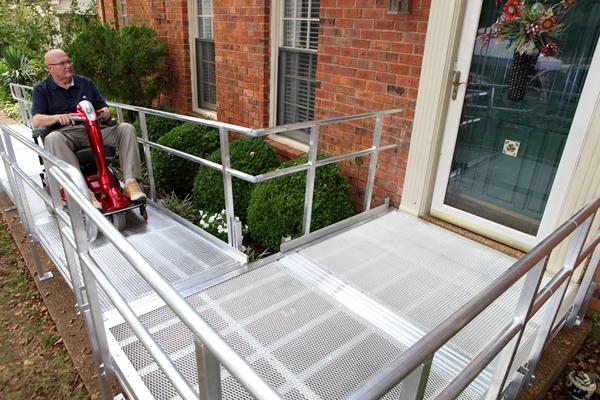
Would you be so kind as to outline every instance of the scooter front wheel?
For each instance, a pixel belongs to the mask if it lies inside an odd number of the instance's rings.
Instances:
[[[126,224],[126,216],[124,212],[115,214],[110,215],[112,223],[117,230],[121,231],[125,228]]]

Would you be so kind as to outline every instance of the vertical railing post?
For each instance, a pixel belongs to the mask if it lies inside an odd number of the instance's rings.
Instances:
[[[86,230],[82,211],[78,204],[73,200],[72,196],[68,195],[67,201],[77,253],[81,267],[83,279],[82,302],[80,306],[92,348],[92,354],[97,374],[99,381],[103,400],[113,400],[112,391],[109,378],[110,368],[110,356],[100,301],[98,295],[98,289],[93,276],[89,271],[82,256],[89,252]]]
[[[144,111],[139,111],[139,117],[140,127],[143,143],[143,148],[146,166],[149,181],[150,189],[149,187],[150,194],[150,198],[156,202],[156,189],[152,163],[150,147],[148,145],[148,132],[146,120],[146,115]]]
[[[18,211],[21,222],[27,235],[27,239],[33,262],[37,272],[39,281],[43,281],[52,278],[53,275],[51,271],[44,271],[42,265],[38,247],[37,246],[38,239],[37,238],[36,226],[33,220],[27,197],[26,191],[21,178],[12,168],[18,168],[18,164],[16,158],[10,135],[4,133],[4,145],[0,142],[0,146],[4,146],[4,149],[0,148],[0,152],[4,151],[10,163],[5,160],[4,164],[14,200]]]
[[[68,267],[70,282],[74,292],[76,302],[75,307],[81,316],[83,313],[81,308],[83,303],[82,292],[84,289],[81,277],[79,266],[76,260],[75,249],[72,243],[67,236],[72,230],[64,219],[71,217],[63,210],[63,201],[60,195],[60,186],[53,175],[47,171],[47,179],[51,195],[54,212],[58,223],[59,231]]]
[[[235,229],[236,220],[235,217],[233,196],[232,183],[232,178],[230,172],[231,165],[229,145],[229,137],[228,130],[220,126],[219,130],[220,138],[221,160],[223,177],[225,206],[227,218],[227,226],[228,244],[238,249],[241,249],[241,242],[240,238],[236,238]]]
[[[600,245],[598,245],[593,252],[590,260],[577,292],[572,309],[567,320],[567,327],[572,327],[579,324],[584,318],[587,306],[593,293],[590,289],[596,286],[593,281],[598,267],[600,263]]]
[[[316,175],[318,147],[319,125],[313,125],[310,129],[310,135],[308,157],[309,168],[307,170],[304,205],[303,220],[303,235],[310,234],[312,213],[314,189]]]
[[[406,378],[402,380],[402,388],[398,400],[422,400],[424,397],[430,372],[432,366],[433,356],[432,356],[423,363],[412,371]]]
[[[219,360],[214,355],[205,345],[196,338],[195,341],[195,350],[198,376],[199,396],[199,400],[219,400],[222,398],[221,383],[221,368]]]
[[[370,159],[367,182],[365,191],[364,206],[363,211],[369,211],[371,204],[375,178],[378,161],[378,157],[381,140],[383,123],[383,113],[379,112],[376,115],[373,137],[372,150],[370,155]]]
[[[117,121],[120,123],[124,122],[124,117],[122,108],[118,107],[117,108]]]
[[[500,354],[500,357],[495,369],[490,386],[486,394],[486,399],[497,399],[503,388],[508,377],[523,334],[526,327],[527,318],[534,304],[539,288],[548,260],[548,256],[546,256],[536,264],[526,275],[525,281],[516,306],[514,318],[515,322],[522,324],[522,326],[515,338],[508,343]],[[522,387],[519,383],[518,388]]]
[[[524,385],[530,380],[538,363],[548,338],[553,328],[558,313],[568,286],[570,282],[570,277],[568,278],[552,296],[545,305],[544,310],[544,315],[536,336],[527,364],[527,371],[526,375],[522,381]],[[589,216],[572,234],[568,249],[564,259],[565,261],[561,271],[572,272],[580,253],[584,243],[592,221]]]

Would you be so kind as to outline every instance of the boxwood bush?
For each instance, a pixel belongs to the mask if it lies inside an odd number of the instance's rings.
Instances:
[[[184,123],[181,121],[150,114],[146,116],[146,123],[148,134],[148,139],[153,142],[157,142],[159,138],[163,136],[174,128]],[[139,118],[136,118],[134,125],[139,136],[141,137],[141,132]],[[173,108],[162,106],[158,106],[156,109],[169,112],[176,112]]]
[[[278,250],[283,236],[299,237],[302,232],[302,224],[306,178],[306,172],[298,172],[258,184],[252,192],[248,210],[248,223],[250,236],[259,244],[272,250]],[[345,177],[340,174],[336,164],[318,167],[315,182],[311,226],[311,232],[354,215],[354,204],[349,192],[349,185]],[[301,164],[307,161],[305,157],[283,163],[280,168]]]
[[[194,181],[199,165],[190,161],[164,152],[152,149],[152,156],[155,182],[158,190],[168,193],[173,192],[183,198],[191,193]],[[219,148],[219,134],[216,129],[204,126],[185,123],[176,127],[160,138],[157,142],[162,145],[204,158]]]
[[[260,174],[276,168],[280,163],[270,145],[261,138],[242,138],[230,143],[230,156],[232,168],[254,175]],[[225,208],[223,181],[223,172],[201,166],[197,174],[194,185],[193,196],[194,203],[198,209],[215,213],[219,212]],[[235,214],[244,222],[246,221],[247,211],[251,191],[255,184],[233,177],[232,184]],[[220,149],[211,154],[207,159],[221,164],[221,153]]]

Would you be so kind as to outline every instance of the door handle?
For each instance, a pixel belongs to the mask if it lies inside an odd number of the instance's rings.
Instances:
[[[461,74],[462,73],[458,70],[453,71],[452,87],[452,91],[451,96],[452,100],[456,100],[458,91],[460,85],[466,85],[469,83],[468,81],[464,82],[460,82]]]

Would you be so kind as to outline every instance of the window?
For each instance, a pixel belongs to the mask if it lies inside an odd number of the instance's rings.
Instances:
[[[314,105],[315,91],[318,85],[316,78],[318,36],[320,7],[319,0],[285,0],[282,16],[282,38],[279,50],[277,124],[285,124],[310,120],[314,119]],[[304,132],[300,132],[291,136],[304,142],[308,142],[308,135]]]
[[[196,87],[197,103],[198,107],[213,110],[216,108],[216,93],[215,60],[214,27],[213,0],[196,0],[196,30],[195,47],[196,69]]]
[[[118,9],[119,27],[121,29],[126,26],[127,26],[128,23],[127,18],[127,13],[126,0],[118,0],[117,5],[118,5]]]
[[[394,14],[404,14],[409,13],[409,7],[408,0],[389,0],[388,12]]]

